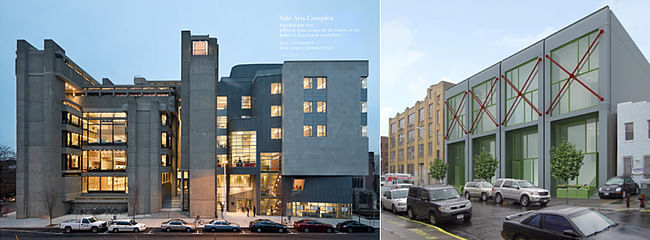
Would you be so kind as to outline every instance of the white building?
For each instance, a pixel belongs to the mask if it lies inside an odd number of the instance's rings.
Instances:
[[[650,103],[644,101],[639,102],[625,102],[617,105],[618,110],[617,121],[617,175],[622,176],[631,176],[637,183],[641,183],[643,179],[650,179]]]

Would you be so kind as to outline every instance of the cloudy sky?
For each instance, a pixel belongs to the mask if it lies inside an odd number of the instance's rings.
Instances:
[[[426,87],[442,80],[457,83],[554,32],[608,4],[646,57],[650,56],[650,16],[650,1],[474,1],[470,3],[458,1],[383,0],[381,7],[381,116],[380,131],[383,136],[388,135],[388,119],[426,96]]]

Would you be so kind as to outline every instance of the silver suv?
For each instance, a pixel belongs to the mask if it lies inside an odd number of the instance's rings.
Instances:
[[[506,179],[497,179],[494,185],[495,200],[497,204],[501,204],[506,199],[512,200],[520,203],[522,206],[527,207],[532,203],[540,203],[541,206],[546,206],[550,201],[550,196],[548,190],[535,186],[526,180],[512,179],[508,178]]]
[[[475,181],[471,182],[467,182],[464,187],[463,189],[464,195],[465,198],[470,199],[471,197],[475,197],[480,198],[481,201],[486,201],[490,198],[494,197],[494,190],[493,186],[489,183],[484,181]]]

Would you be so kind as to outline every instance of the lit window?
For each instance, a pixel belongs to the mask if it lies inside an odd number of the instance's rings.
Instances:
[[[312,102],[308,101],[305,101],[304,104],[304,113],[311,113],[313,110],[312,106]]]
[[[361,135],[365,137],[367,137],[367,125],[361,125]]]
[[[271,93],[272,95],[281,94],[282,90],[282,87],[281,83],[271,83]]]
[[[361,101],[361,112],[363,113],[367,113],[367,102],[365,101]]]
[[[312,78],[305,77],[303,80],[304,89],[312,89]]]
[[[325,101],[318,101],[317,104],[317,112],[326,112],[327,106],[327,102]]]
[[[161,135],[161,147],[164,148],[168,148],[168,139],[167,134],[166,132],[162,132]]]
[[[220,129],[226,129],[227,127],[227,116],[217,116],[217,127]]]
[[[227,109],[227,96],[217,96],[217,108],[218,110],[222,110]]]
[[[167,115],[165,113],[161,113],[161,124],[162,126],[166,126],[167,124]]]
[[[241,99],[241,108],[244,109],[251,109],[251,97],[249,96],[242,96]]]
[[[193,41],[193,55],[208,55],[208,42],[206,41]]]
[[[327,78],[325,77],[318,77],[317,80],[317,89],[326,89],[327,82]]]
[[[218,136],[217,137],[217,143],[219,148],[227,148],[227,136],[225,135],[220,135]]]
[[[363,89],[367,89],[367,77],[361,77],[361,88]]]
[[[271,128],[271,139],[281,139],[282,137],[282,129],[280,128]]]
[[[311,125],[304,125],[303,128],[303,136],[306,137],[312,137],[313,135],[313,129]]]
[[[230,151],[231,157],[230,163],[232,167],[256,167],[256,131],[234,131],[230,133],[229,142]]]
[[[271,108],[271,117],[281,117],[282,110],[281,105],[272,105]]]
[[[168,166],[171,164],[168,164],[168,155],[166,154],[161,154],[161,166],[166,167],[164,166]]]
[[[325,125],[318,125],[317,128],[317,136],[320,137],[326,137],[327,135],[327,126]]]
[[[293,191],[300,191],[304,190],[304,185],[305,179],[294,179],[293,186]]]
[[[223,168],[227,166],[227,155],[225,154],[219,154],[218,156],[217,154],[218,166],[218,167]]]

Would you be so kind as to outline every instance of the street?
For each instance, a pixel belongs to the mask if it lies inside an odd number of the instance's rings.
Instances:
[[[207,239],[275,239],[358,239],[363,240],[368,239],[379,240],[379,235],[378,231],[371,233],[306,233],[290,230],[290,233],[252,233],[247,230],[238,233],[226,232],[219,232],[215,233],[209,232],[195,232],[191,233],[179,232],[164,232],[159,229],[153,229],[140,233],[111,233],[107,232],[101,233],[83,232],[63,233],[58,230],[49,229],[16,230],[6,229],[0,229],[0,239],[16,239],[20,240],[25,239],[93,239]]]
[[[498,205],[492,200],[485,202],[481,202],[476,199],[472,199],[472,218],[470,223],[449,223],[438,226],[431,226],[426,219],[417,221],[408,219],[405,214],[395,215],[388,211],[382,211],[381,230],[382,239],[392,240],[395,239],[410,239],[414,238],[433,239],[454,239],[458,238],[473,239],[502,239],[500,234],[502,223],[506,216],[529,210],[537,210],[541,208],[537,204],[527,208],[511,202],[507,202],[502,205]],[[599,211],[614,221],[618,223],[650,228],[650,213],[637,210],[626,211],[622,204],[622,200],[597,200],[604,201],[619,209],[613,210],[601,210]],[[564,199],[553,199],[547,208],[553,208],[566,206]]]

